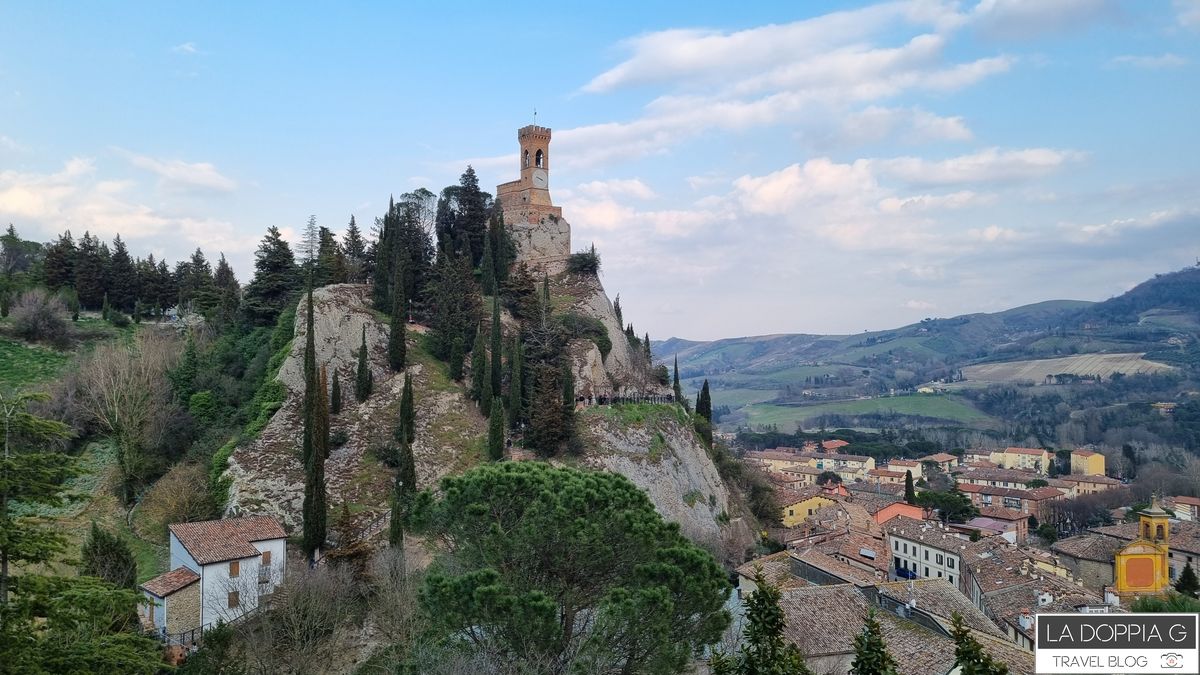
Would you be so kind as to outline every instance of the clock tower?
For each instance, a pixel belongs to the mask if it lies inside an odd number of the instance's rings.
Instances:
[[[506,226],[517,248],[517,260],[535,267],[556,268],[564,264],[570,252],[570,227],[562,217],[562,208],[553,204],[549,191],[549,148],[551,137],[551,128],[533,125],[518,129],[520,179],[497,185],[497,200],[502,210]]]

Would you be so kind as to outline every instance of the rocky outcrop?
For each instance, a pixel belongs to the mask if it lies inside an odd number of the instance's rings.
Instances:
[[[485,432],[485,422],[456,385],[448,380],[443,366],[419,349],[420,326],[413,326],[408,341],[409,365],[405,373],[394,373],[387,367],[386,347],[389,330],[370,310],[369,286],[360,285],[332,285],[314,292],[314,338],[318,365],[328,365],[330,381],[336,369],[342,383],[343,411],[331,419],[331,434],[345,433],[347,442],[332,450],[326,464],[328,500],[335,514],[346,502],[356,521],[365,522],[386,511],[394,473],[371,456],[370,449],[389,440],[394,429],[405,376],[413,377],[417,424],[413,449],[420,488],[429,486],[450,472],[460,472],[478,459],[477,443]],[[238,447],[231,456],[226,476],[232,480],[228,512],[263,513],[278,517],[291,532],[300,527],[305,474],[300,459],[303,427],[300,412],[303,390],[303,352],[306,339],[304,303],[302,299],[297,315],[295,339],[277,377],[290,391],[286,401],[256,438]],[[374,394],[361,404],[354,399],[354,378],[363,326],[367,332],[368,359],[374,378]]]
[[[646,492],[658,511],[667,519],[678,523],[685,534],[696,541],[718,543],[723,540],[723,524],[730,514],[730,495],[714,464],[680,408],[662,405],[617,406],[594,406],[581,410],[578,423],[586,445],[584,461],[589,466],[621,474]]]

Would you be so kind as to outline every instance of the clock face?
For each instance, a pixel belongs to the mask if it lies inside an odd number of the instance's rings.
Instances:
[[[548,184],[548,176],[545,169],[537,169],[532,172],[532,182],[534,187],[542,188],[546,188]]]

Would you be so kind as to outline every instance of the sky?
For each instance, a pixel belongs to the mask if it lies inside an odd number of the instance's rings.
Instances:
[[[243,283],[252,275],[254,250],[268,226],[279,226],[293,242],[310,215],[340,234],[352,215],[365,227],[382,214],[390,196],[423,186],[438,192],[472,164],[486,190],[518,176],[516,129],[533,121],[552,128],[550,189],[572,227],[573,249],[595,245],[602,258],[602,282],[640,334],[703,339],[774,333],[851,333],[1059,298],[1103,300],[1155,275],[1200,261],[1200,1],[990,0],[963,3],[915,0],[879,3],[338,3],[7,2],[0,9],[0,226],[11,222],[25,238],[49,242],[65,229],[127,240],[133,253],[178,261],[196,248],[229,258]]]

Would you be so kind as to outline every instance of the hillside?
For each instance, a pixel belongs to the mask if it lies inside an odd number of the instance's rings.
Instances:
[[[714,404],[724,410],[723,425],[810,423],[831,411],[876,414],[892,413],[934,421],[989,426],[988,415],[972,408],[972,403],[951,392],[940,406],[900,402],[894,396],[914,392],[926,382],[956,390],[998,383],[1045,383],[1047,376],[1109,377],[1115,373],[1172,373],[1178,366],[1196,363],[1200,353],[1200,268],[1190,268],[1152,278],[1119,296],[1102,302],[1050,300],[996,312],[927,319],[894,329],[851,335],[783,334],[732,338],[703,342],[674,338],[654,343],[655,359],[668,363],[677,355],[684,386],[693,393],[706,378],[712,387]]]

